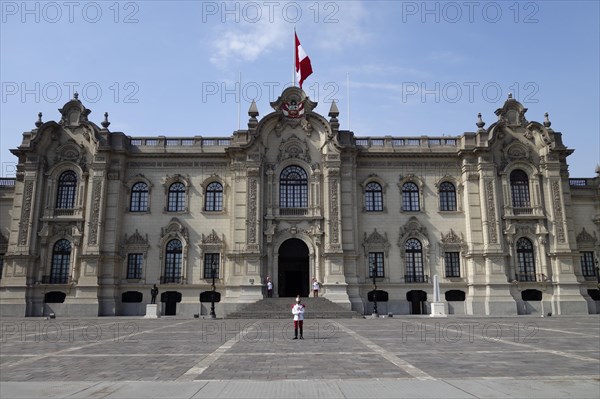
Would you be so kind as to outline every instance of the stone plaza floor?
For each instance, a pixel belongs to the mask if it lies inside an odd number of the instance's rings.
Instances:
[[[401,316],[372,319],[305,320],[304,340],[293,340],[293,322],[284,320],[185,319],[174,317],[155,319],[131,318],[3,318],[0,322],[0,398],[59,397],[88,398],[295,398],[413,398],[522,398],[600,398],[600,316],[591,315],[572,317],[455,317],[441,318]]]

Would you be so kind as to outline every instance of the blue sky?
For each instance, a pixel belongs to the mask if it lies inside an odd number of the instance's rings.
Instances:
[[[110,114],[111,130],[134,136],[230,136],[238,127],[238,97],[241,97],[241,127],[245,128],[250,101],[255,98],[262,117],[272,110],[269,105],[292,79],[294,26],[315,70],[303,85],[309,96],[320,103],[316,111],[327,115],[332,98],[339,102],[341,129],[351,128],[357,136],[455,136],[474,129],[478,111],[489,126],[510,92],[529,109],[526,118],[542,122],[544,112],[549,112],[553,130],[562,132],[565,145],[576,150],[568,160],[572,177],[592,177],[600,158],[600,30],[599,1],[498,1],[494,2],[378,1],[258,1],[254,2],[170,1],[23,2],[2,0],[1,4],[0,79],[2,84],[0,107],[0,158],[3,176],[14,175],[15,158],[8,150],[20,145],[22,132],[31,130],[41,110],[44,120],[59,120],[58,108],[68,101],[74,87],[91,113],[90,118],[99,125],[106,110]],[[350,119],[348,115],[347,75],[350,80]],[[235,85],[242,73],[241,90]]]

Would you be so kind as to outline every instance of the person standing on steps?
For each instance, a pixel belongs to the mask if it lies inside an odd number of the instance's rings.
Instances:
[[[313,296],[313,297],[317,298],[319,294],[320,284],[316,278],[313,278],[312,282]]]
[[[298,328],[300,331],[300,339],[303,339],[303,322],[304,318],[305,306],[301,302],[299,294],[296,298],[296,303],[292,307],[292,311],[294,323],[294,333],[295,335],[293,339],[298,339]]]
[[[267,276],[267,283],[266,281],[267,289],[267,296],[268,298],[272,298],[273,292],[273,283],[271,279],[271,277]]]

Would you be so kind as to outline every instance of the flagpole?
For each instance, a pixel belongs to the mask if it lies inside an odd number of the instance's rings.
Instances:
[[[347,72],[347,118],[348,130],[350,131],[350,87],[349,72]]]
[[[242,74],[240,70],[239,75],[239,84],[237,100],[238,100],[238,130],[240,130],[241,124],[241,101],[242,81]]]
[[[296,54],[297,50],[296,45],[296,31],[294,26],[294,33],[293,42],[294,40],[293,49],[293,78],[292,80],[294,88],[296,85]]]

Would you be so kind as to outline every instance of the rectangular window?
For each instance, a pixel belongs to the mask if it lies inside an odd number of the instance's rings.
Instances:
[[[127,279],[138,279],[142,278],[143,258],[143,254],[139,253],[128,253],[127,272]]]
[[[214,277],[219,279],[220,253],[206,253],[204,256],[204,279],[213,279],[213,267],[214,269]]]
[[[373,269],[375,269],[375,277],[380,278],[384,277],[384,252],[369,252],[368,256],[369,264],[369,277],[373,279]]]
[[[2,279],[3,272],[4,258],[4,254],[0,254],[0,279]]]
[[[460,277],[460,256],[459,252],[445,252],[445,267],[446,277]]]
[[[582,252],[581,255],[581,263],[582,273],[584,277],[592,277],[596,276],[596,272],[594,266],[594,256],[593,252],[589,251],[590,252]]]

